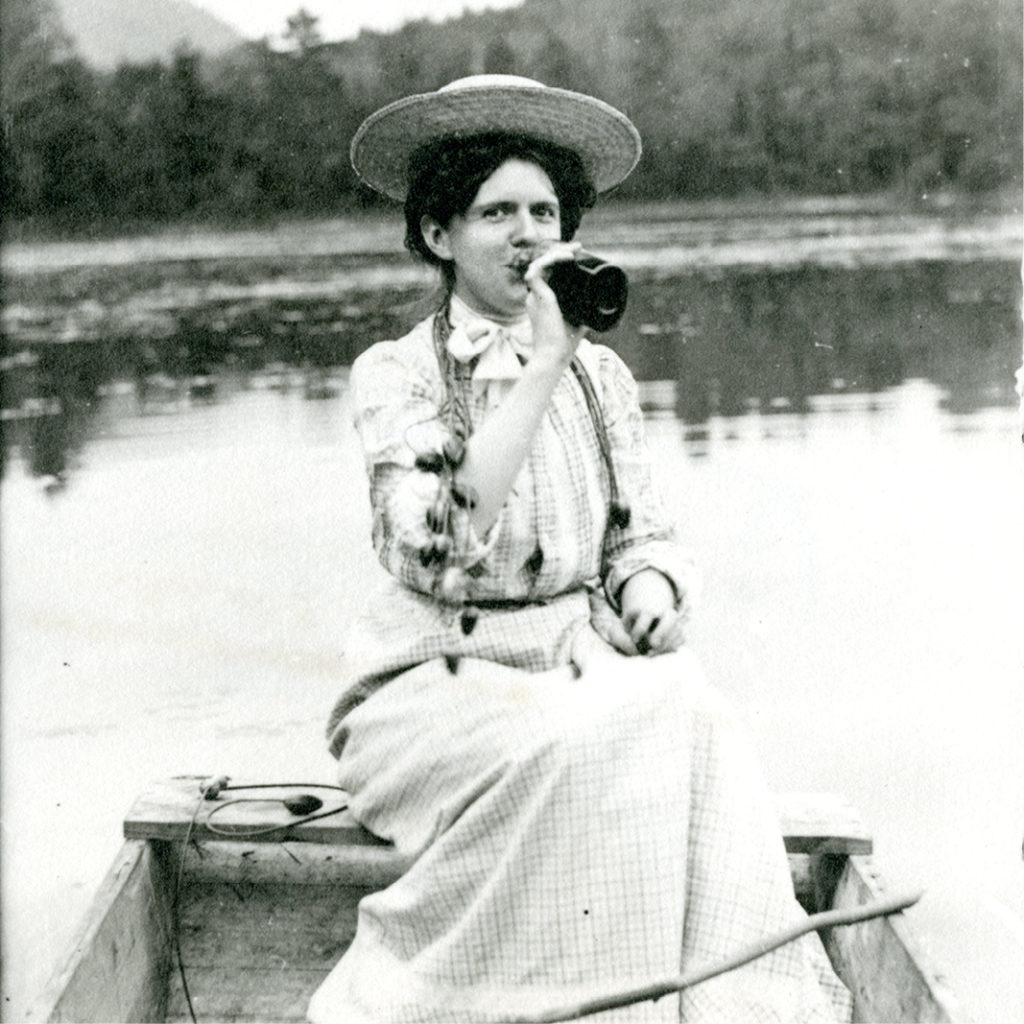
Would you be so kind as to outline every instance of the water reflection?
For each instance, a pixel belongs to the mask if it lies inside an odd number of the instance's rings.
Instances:
[[[763,436],[800,431],[802,418],[843,407],[843,396],[858,396],[856,407],[871,408],[870,398],[911,379],[928,380],[940,390],[942,408],[954,415],[1015,403],[1012,375],[1020,359],[1019,327],[1020,277],[1014,264],[996,260],[972,263],[926,262],[845,270],[810,266],[779,270],[743,268],[692,273],[638,272],[632,275],[629,311],[619,326],[603,338],[620,352],[642,382],[641,400],[648,415],[671,415],[683,423],[688,452],[699,457],[754,427]],[[8,308],[4,315],[4,454],[14,447],[47,489],[60,490],[89,442],[113,416],[175,414],[194,406],[229,401],[241,390],[258,386],[301,393],[311,401],[337,396],[340,370],[373,341],[402,334],[425,310],[422,291],[404,284],[371,293],[349,293],[333,302],[318,296],[308,301],[234,297],[181,311],[101,304],[93,299],[48,309]],[[129,389],[135,407],[109,400]]]
[[[704,424],[711,415],[740,416],[755,408],[765,415],[810,411],[810,396],[838,393],[871,393],[890,388],[911,377],[929,379],[945,391],[950,412],[963,412],[1013,401],[1013,372],[1019,360],[1019,273],[1010,263],[964,265],[923,263],[907,266],[846,271],[807,267],[781,272],[748,272],[635,282],[632,322],[623,325],[635,340],[618,344],[639,375],[677,381],[675,414],[687,424]]]

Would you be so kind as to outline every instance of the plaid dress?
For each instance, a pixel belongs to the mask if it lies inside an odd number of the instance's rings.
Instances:
[[[479,538],[461,521],[471,598],[484,607],[471,635],[432,595],[439,570],[419,560],[425,518],[437,485],[414,467],[418,452],[439,448],[448,437],[446,384],[429,319],[399,341],[379,344],[358,359],[351,373],[356,415],[370,479],[374,544],[391,580],[371,599],[347,646],[350,678],[330,718],[329,739],[354,816],[409,857],[413,866],[397,883],[361,901],[356,939],[310,1002],[309,1018],[318,1024],[498,1022],[513,1014],[633,987],[721,957],[799,917],[778,828],[748,745],[688,651],[652,658],[626,657],[615,650],[622,633],[613,605],[621,584],[641,568],[658,568],[683,596],[694,589],[694,570],[655,494],[634,380],[612,350],[583,341],[578,354],[601,402],[620,495],[632,508],[630,523],[606,536],[610,483],[584,393],[572,372],[563,375],[510,497],[488,535]],[[685,994],[600,1015],[610,1021],[820,1021],[836,1019],[815,960],[813,945],[801,942]],[[494,390],[473,379],[470,366],[455,382],[475,423],[486,415]],[[468,311],[453,308],[454,327]]]

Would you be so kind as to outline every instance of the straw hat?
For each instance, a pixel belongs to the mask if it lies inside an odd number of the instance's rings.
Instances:
[[[576,151],[599,193],[618,185],[634,169],[642,151],[639,134],[630,120],[614,107],[581,93],[546,86],[531,79],[508,75],[478,75],[457,80],[432,93],[414,95],[391,103],[367,118],[354,136],[350,152],[352,164],[362,181],[371,187],[401,202],[406,197],[408,159],[422,145],[447,136],[466,137],[482,133],[499,132],[522,134]]]

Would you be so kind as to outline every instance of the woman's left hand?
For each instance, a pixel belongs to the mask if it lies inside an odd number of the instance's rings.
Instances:
[[[686,605],[685,596],[678,609],[675,590],[665,575],[654,569],[644,569],[631,576],[623,586],[620,594],[622,623],[637,653],[643,655],[655,655],[678,650],[685,642]]]

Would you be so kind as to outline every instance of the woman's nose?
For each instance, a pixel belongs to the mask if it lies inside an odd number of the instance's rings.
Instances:
[[[527,207],[517,212],[513,225],[513,241],[533,241],[539,238],[537,222],[532,213]]]

